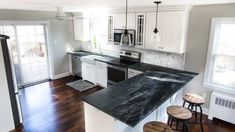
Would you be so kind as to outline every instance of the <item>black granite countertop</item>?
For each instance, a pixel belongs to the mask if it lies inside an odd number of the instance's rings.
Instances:
[[[171,74],[169,71],[165,72],[163,71],[146,71],[146,72],[129,79],[121,82],[117,84],[94,93],[87,96],[83,97],[83,101],[108,114],[113,117],[130,126],[133,127],[141,121],[150,114],[179,90],[194,77],[196,73],[185,72],[181,71],[177,72],[173,70]]]

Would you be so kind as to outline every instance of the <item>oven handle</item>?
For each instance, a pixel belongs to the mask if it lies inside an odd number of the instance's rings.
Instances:
[[[120,67],[121,66],[108,65],[108,67],[113,68],[119,70],[125,71],[126,73],[126,68]]]

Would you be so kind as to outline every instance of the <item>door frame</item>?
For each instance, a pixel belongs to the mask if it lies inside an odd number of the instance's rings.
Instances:
[[[50,22],[48,21],[19,21],[15,20],[17,21],[0,21],[0,26],[9,25],[17,26],[18,25],[45,25],[45,31],[44,29],[45,35],[46,46],[47,48],[48,60],[47,60],[48,65],[49,79],[53,79],[55,75],[54,74],[54,62],[53,51],[52,42],[50,38],[51,38],[51,29]]]

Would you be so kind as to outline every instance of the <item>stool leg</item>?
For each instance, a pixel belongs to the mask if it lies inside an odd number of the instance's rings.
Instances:
[[[184,121],[185,127],[185,132],[188,132],[187,121]]]
[[[194,104],[191,104],[190,112],[191,111],[193,114]]]
[[[202,109],[200,105],[199,104],[200,112],[200,119],[201,131],[204,132],[203,128],[202,119]]]
[[[195,123],[197,123],[197,107],[199,106],[195,106]]]
[[[170,123],[170,117],[168,117],[167,124],[168,126]]]
[[[187,123],[187,121],[183,121],[183,132],[188,132]]]
[[[186,101],[183,102],[183,107],[185,107],[185,105]]]
[[[177,120],[176,122],[176,130],[178,130],[178,124],[179,124]]]
[[[183,132],[185,132],[185,122],[183,120]]]
[[[171,129],[172,128],[172,124],[174,120],[175,119],[171,119],[170,124]]]
[[[190,111],[191,104],[190,105],[189,103],[188,108]]]

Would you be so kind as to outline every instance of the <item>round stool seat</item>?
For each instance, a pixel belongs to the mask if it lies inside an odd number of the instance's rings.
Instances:
[[[144,132],[173,132],[171,128],[166,124],[161,122],[153,121],[151,122],[149,122],[144,125]]]
[[[167,113],[170,117],[180,120],[189,120],[192,116],[192,114],[188,109],[181,106],[178,106],[175,105],[167,107]]]
[[[205,99],[202,97],[196,94],[188,93],[186,93],[183,97],[183,99],[187,102],[195,104],[204,104],[205,103]]]

